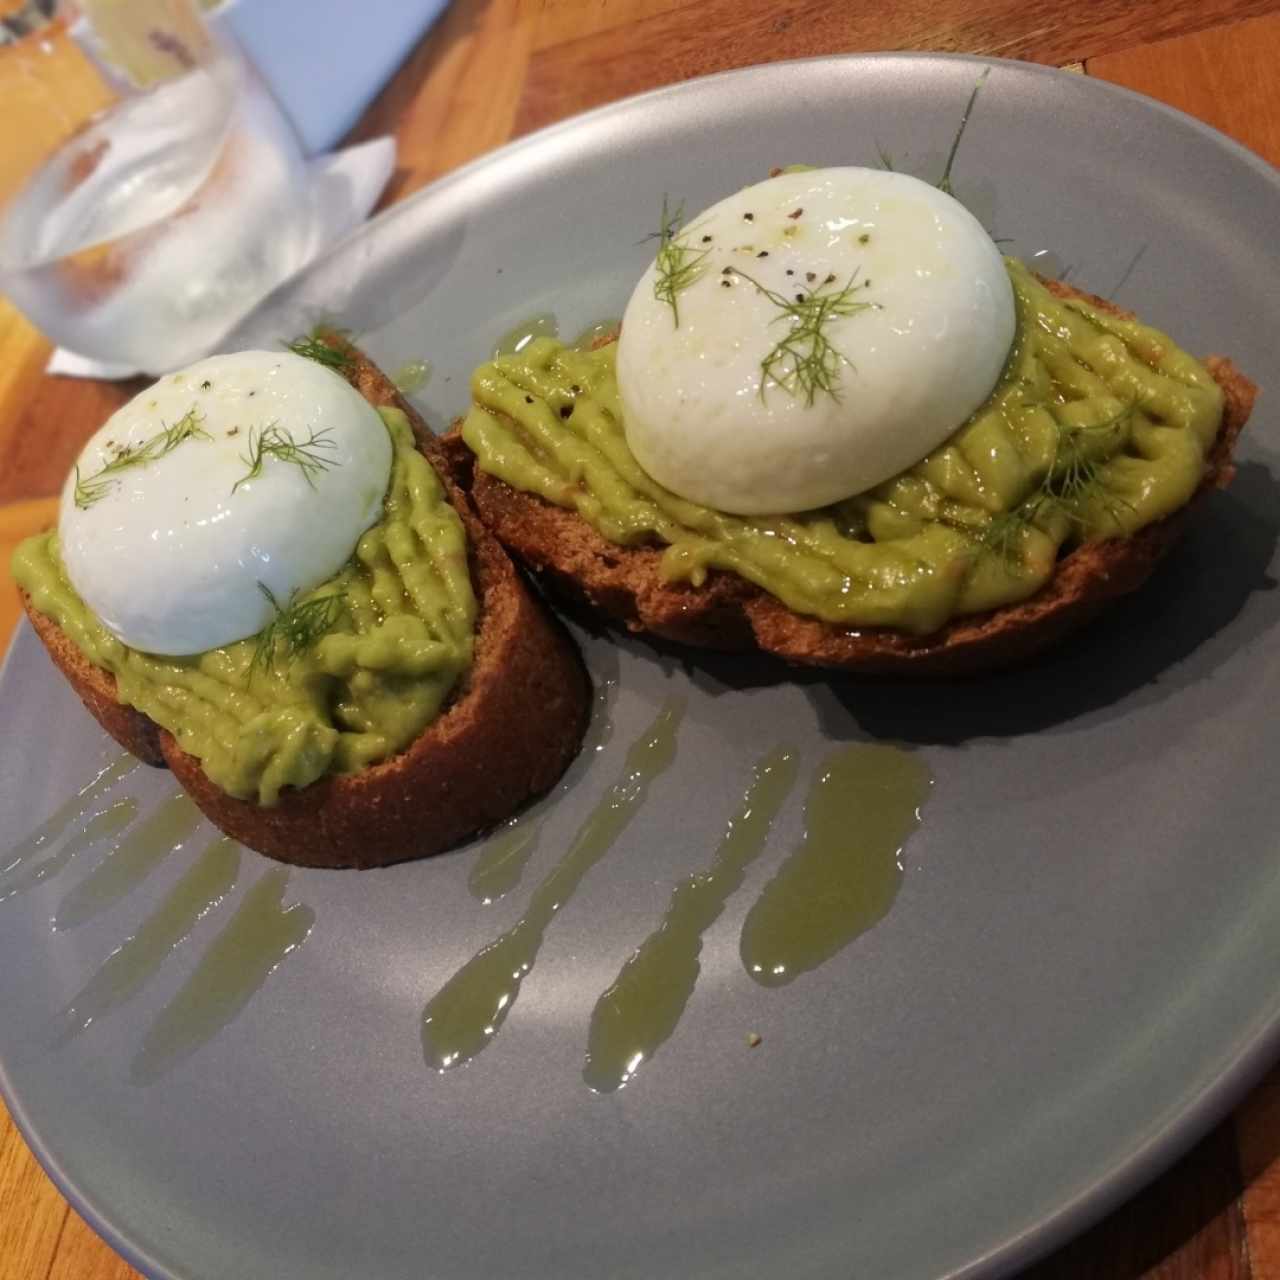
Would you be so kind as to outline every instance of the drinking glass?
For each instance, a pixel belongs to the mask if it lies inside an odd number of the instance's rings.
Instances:
[[[0,11],[10,38],[0,46],[0,112],[6,122],[0,148],[0,289],[55,342],[88,357],[162,374],[204,355],[276,285],[311,257],[317,223],[302,153],[291,128],[244,57],[206,26],[193,0],[83,0],[79,16],[90,23],[98,59],[91,61],[67,33],[75,12],[35,0],[8,9]]]

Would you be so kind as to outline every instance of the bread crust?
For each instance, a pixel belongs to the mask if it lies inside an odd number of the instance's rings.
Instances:
[[[793,664],[858,672],[943,677],[999,668],[1033,655],[1091,619],[1108,601],[1139,588],[1181,532],[1188,511],[1209,491],[1226,485],[1234,473],[1231,450],[1252,409],[1257,389],[1226,357],[1211,357],[1204,363],[1224,392],[1223,421],[1199,489],[1186,507],[1128,537],[1087,543],[1062,558],[1052,579],[1031,599],[984,613],[958,618],[926,637],[884,628],[847,628],[793,612],[775,597],[730,572],[712,570],[701,587],[665,581],[660,571],[661,546],[625,548],[609,542],[575,513],[510,487],[476,468],[456,426],[442,439],[454,477],[468,488],[477,512],[507,549],[554,588],[597,609],[630,629],[692,646],[729,650],[759,649]],[[1043,282],[1058,296],[1081,299],[1121,317],[1130,315],[1109,302],[1055,281]]]
[[[54,622],[36,611],[25,591],[23,605],[51,657],[103,728],[129,752],[154,765],[167,765],[208,818],[224,832],[249,847],[285,862],[316,867],[375,867],[438,853],[500,822],[556,782],[579,749],[589,716],[590,684],[580,657],[568,633],[533,597],[505,552],[475,515],[438,442],[385,375],[355,348],[344,345],[353,362],[345,374],[371,405],[398,407],[410,419],[419,447],[435,467],[468,533],[470,567],[478,605],[474,660],[447,706],[422,734],[395,756],[352,775],[329,775],[302,789],[287,788],[270,809],[230,796],[207,777],[198,760],[143,714],[117,701],[115,677],[90,663]]]
[[[165,762],[157,725],[141,712],[116,700],[116,680],[107,672],[93,666],[54,621],[35,609],[27,592],[19,586],[19,598],[30,622],[54,663],[71,685],[87,709],[107,732],[128,752],[149,765],[164,768]]]

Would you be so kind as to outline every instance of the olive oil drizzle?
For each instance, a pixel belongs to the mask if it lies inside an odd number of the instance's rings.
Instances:
[[[492,904],[518,885],[536,848],[540,832],[540,823],[519,818],[507,824],[498,834],[490,837],[483,847],[468,877],[468,891],[484,905]]]
[[[510,930],[481,950],[446,982],[424,1009],[421,1026],[422,1048],[427,1065],[438,1072],[468,1062],[491,1043],[514,1005],[522,983],[534,966],[546,929],[592,868],[605,856],[642,807],[653,782],[670,766],[676,756],[677,732],[686,705],[682,698],[669,698],[647,731],[630,746],[621,778],[605,794],[580,827],[565,855],[534,891],[526,912]]]
[[[119,835],[133,820],[138,811],[138,802],[130,796],[109,803],[88,816],[82,827],[63,843],[59,849],[37,862],[16,864],[0,881],[0,902],[59,873],[81,852],[106,838]]]
[[[60,839],[69,829],[82,823],[90,812],[97,809],[102,799],[111,788],[140,765],[138,760],[122,753],[100,768],[93,778],[32,832],[0,856],[0,900],[9,897],[17,889],[11,887],[20,877],[14,874],[31,856],[41,853]]]
[[[590,350],[605,339],[616,337],[621,328],[621,318],[616,317],[606,317],[585,326],[570,345],[579,350]]]
[[[540,806],[532,811],[526,811],[511,819],[484,843],[468,876],[468,891],[484,905],[491,905],[517,886],[538,845],[542,813]],[[611,704],[617,683],[616,677],[597,680],[594,691],[591,719],[581,745],[580,758],[587,761],[609,741],[613,731]],[[558,797],[571,787],[572,770],[558,784],[553,794]]]
[[[200,1049],[239,1014],[281,962],[306,939],[314,922],[314,910],[299,902],[285,908],[281,904],[290,873],[283,867],[266,871],[248,891],[235,913],[211,943],[192,974],[151,1026],[131,1066],[131,1079],[138,1084],[153,1083]]]
[[[411,395],[425,388],[429,383],[434,371],[430,361],[419,359],[407,361],[398,369],[392,377],[393,384],[402,395]]]
[[[65,894],[56,908],[53,920],[54,931],[64,930],[88,921],[113,905],[139,884],[170,854],[178,851],[192,838],[203,817],[186,793],[180,791],[166,799],[131,832],[128,838],[117,843],[100,862]]]
[[[62,1043],[88,1028],[95,1021],[127,1001],[153,978],[172,951],[187,937],[198,921],[219,904],[235,883],[240,863],[240,846],[224,836],[210,844],[163,899],[156,909],[127,940],[113,951],[61,1013],[56,1043]]]
[[[890,745],[860,744],[844,748],[826,759],[807,797],[804,836],[748,911],[740,939],[740,958],[749,975],[763,986],[782,986],[829,960],[888,913],[903,877],[899,857],[903,846],[920,821],[920,811],[932,783],[927,769],[915,755]]]
[[[932,779],[918,757],[891,746],[859,743],[824,759],[809,788],[803,837],[748,911],[739,942],[743,966],[760,985],[778,987],[826,962],[886,914],[901,882],[900,852],[917,825]],[[582,1077],[593,1091],[609,1094],[625,1086],[675,1032],[699,977],[702,939],[766,846],[772,825],[795,789],[797,754],[780,745],[756,762],[740,808],[731,816],[710,864],[676,883],[660,924],[628,958],[593,1010]],[[422,1012],[421,1035],[425,1061],[439,1072],[468,1061],[490,1044],[514,1004],[552,920],[639,812],[654,781],[674,763],[684,700],[674,696],[629,748],[622,774],[583,821],[566,853],[534,891],[518,923],[471,959],[441,988]],[[152,1083],[196,1052],[237,1016],[274,970],[310,934],[315,914],[306,904],[282,905],[289,872],[278,867],[262,875],[206,950],[193,972],[151,1026],[130,1068],[134,1083]],[[168,957],[234,888],[241,864],[240,847],[224,836],[208,846],[137,930],[112,952],[58,1016],[54,1044],[64,1043],[136,995],[158,972]],[[195,834],[201,817],[185,793],[167,797],[80,882],[64,895],[52,923],[60,930],[85,922],[117,902]],[[59,871],[77,852],[126,828],[138,811],[132,797],[109,802],[106,792],[138,763],[124,756],[105,766],[83,790],[13,850],[0,889],[12,893]],[[489,902],[516,887],[538,844],[542,818],[524,815],[487,842],[468,880],[473,893]],[[583,750],[594,753],[611,734],[610,681],[597,686],[597,709]],[[60,839],[74,822],[79,827],[56,853],[27,866],[23,860]]]
[[[499,337],[492,350],[492,357],[496,359],[501,356],[519,354],[536,338],[544,337],[557,338],[559,334],[559,326],[557,318],[551,313],[538,313],[528,317]]]
[[[663,920],[626,962],[611,986],[601,995],[592,1013],[583,1078],[595,1092],[610,1093],[625,1086],[640,1068],[672,1036],[693,992],[698,977],[703,933],[722,913],[730,895],[740,887],[750,866],[764,849],[773,821],[792,791],[797,771],[796,752],[779,746],[758,761],[740,807],[729,820],[708,870],[687,877],[675,885]]]

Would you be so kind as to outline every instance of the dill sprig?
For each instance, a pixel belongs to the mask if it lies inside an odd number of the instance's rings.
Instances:
[[[654,285],[654,298],[670,306],[676,328],[680,325],[678,302],[679,293],[690,286],[702,274],[709,249],[696,249],[680,237],[679,233],[683,222],[684,210],[683,201],[672,213],[669,208],[668,199],[664,193],[660,228],[656,235],[660,242],[656,259],[657,276]]]
[[[1083,429],[1060,427],[1052,466],[1044,482],[1044,495],[1074,508],[1096,485],[1102,463],[1085,448]]]
[[[109,477],[110,463],[101,471],[86,479],[81,476],[79,465],[77,463],[74,469],[75,480],[74,493],[74,505],[81,510],[86,510],[107,495],[115,486],[117,481]]]
[[[314,476],[334,465],[336,460],[323,456],[338,447],[330,437],[330,429],[312,430],[306,440],[299,441],[286,429],[274,422],[260,430],[250,429],[248,452],[240,456],[249,469],[232,487],[233,493],[244,483],[260,476],[267,458],[272,458],[298,466],[311,487],[315,487]]]
[[[1096,502],[1120,530],[1122,512],[1134,510],[1130,503],[1107,490],[1101,483],[1101,471],[1107,460],[1099,458],[1088,447],[1089,439],[1121,432],[1137,406],[1136,401],[1101,423],[1090,425],[1057,424],[1053,461],[1037,489],[1015,508],[992,517],[977,540],[982,552],[995,554],[1011,564],[1020,561],[1021,532],[1040,516],[1056,509],[1082,530],[1086,523],[1084,507]]]
[[[98,471],[82,478],[78,464],[75,469],[74,501],[77,508],[87,509],[111,492],[119,482],[118,474],[126,469],[144,466],[166,455],[188,440],[195,438],[212,439],[202,427],[203,416],[193,407],[175,423],[163,425],[159,432],[138,444],[115,447],[112,457]]]
[[[1009,511],[1000,512],[993,516],[980,533],[977,540],[980,551],[996,555],[1003,561],[1013,563],[1019,559],[1021,532],[1030,522],[1030,516],[1020,507]]]
[[[260,668],[265,672],[274,669],[277,653],[281,648],[290,664],[310,648],[323,636],[333,629],[346,607],[346,595],[342,592],[335,592],[295,604],[293,595],[282,609],[272,592],[263,582],[257,581],[258,588],[271,605],[274,616],[258,635],[250,670]]]
[[[330,345],[322,339],[325,332],[337,332],[317,329],[309,335],[299,338],[285,344],[288,350],[295,354],[315,361],[329,368],[340,371],[348,368],[353,362],[353,358],[349,352],[344,349]]]
[[[1105,461],[1089,451],[1089,439],[1121,433],[1138,404],[1134,401],[1103,422],[1092,425],[1059,425],[1053,462],[1042,486],[1041,502],[1055,502],[1073,522],[1082,528],[1085,523],[1083,509],[1086,503],[1096,500],[1119,529],[1121,524],[1120,515],[1123,510],[1134,511],[1131,504],[1106,490],[1100,483],[1100,473]]]
[[[986,67],[982,72],[970,95],[950,150],[943,174],[937,184],[938,189],[949,195],[954,195],[951,183],[951,174],[956,155],[977,99],[990,74],[990,67]]]
[[[833,321],[867,310],[878,309],[880,304],[856,299],[855,294],[869,285],[869,281],[857,282],[856,271],[842,287],[831,277],[807,292],[802,290],[790,298],[770,289],[743,271],[735,269],[735,274],[746,280],[780,310],[775,320],[791,321],[789,331],[762,359],[760,397],[764,400],[768,384],[772,382],[795,396],[803,396],[807,405],[812,407],[819,391],[840,400],[837,385],[840,365],[852,363],[831,343],[827,330]]]

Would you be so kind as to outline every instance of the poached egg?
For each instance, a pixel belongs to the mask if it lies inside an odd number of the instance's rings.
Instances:
[[[1004,366],[1017,326],[1013,293],[999,250],[977,219],[954,198],[912,176],[867,168],[841,167],[783,173],[723,199],[686,223],[673,237],[636,286],[624,315],[616,362],[627,444],[645,472],[681,497],[716,509],[742,515],[779,514],[816,508],[862,492],[912,466],[951,435],[988,398]],[[672,264],[684,271],[670,290]],[[804,380],[816,367],[820,385]]]
[[[209,358],[161,379],[117,411],[87,443],[61,494],[58,531],[64,569],[73,587],[110,632],[131,648],[168,656],[193,655],[261,632],[275,612],[263,588],[283,607],[295,592],[310,590],[334,575],[349,558],[361,534],[381,516],[392,465],[391,438],[376,411],[339,375],[312,360],[287,352],[248,351]]]

